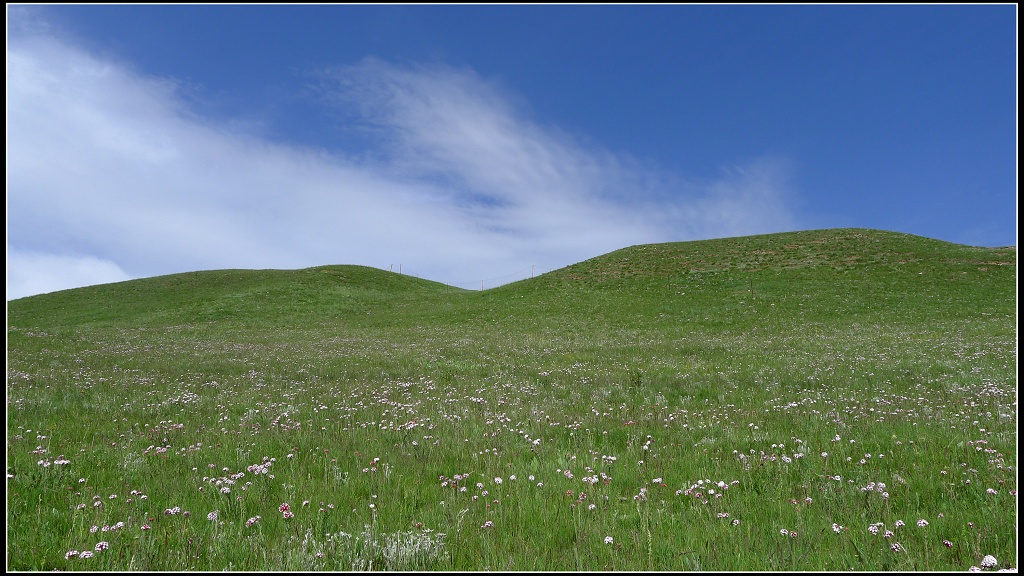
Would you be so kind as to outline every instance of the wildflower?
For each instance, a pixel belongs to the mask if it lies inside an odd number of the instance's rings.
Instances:
[[[947,547],[947,548],[951,548],[953,547],[953,543],[951,541],[947,540],[943,540],[943,545]]]
[[[886,530],[884,534],[884,537],[888,539],[888,538],[892,538],[894,535],[894,533],[892,531]]]
[[[613,544],[614,542],[613,537],[611,536],[606,536],[604,539],[604,543],[607,545]]]
[[[92,558],[94,554],[93,552],[88,550],[85,550],[80,553],[79,557],[83,559],[85,559]]]
[[[148,524],[143,524],[140,528],[141,530],[146,531],[151,529],[151,526]]]
[[[290,505],[287,503],[282,503],[279,507],[279,511],[283,513],[284,512],[286,512],[290,511]]]
[[[494,525],[492,521],[489,520],[487,521],[480,527],[485,529],[488,528],[493,528]]]
[[[740,524],[740,520],[738,519],[733,519],[732,521],[732,525],[734,526],[738,526]]]
[[[592,510],[596,509],[596,504],[591,503],[591,504],[588,505],[588,510]]]
[[[781,529],[780,532],[780,534],[784,536],[788,536],[789,535],[789,531],[786,529]]]
[[[79,552],[76,550],[70,550],[66,553],[65,557],[66,559],[70,559],[71,558],[79,555]]]
[[[876,535],[877,535],[879,531],[879,527],[876,525],[870,525],[868,529],[871,534]]]
[[[256,516],[249,519],[245,522],[246,527],[250,527],[258,522],[261,518],[260,516]]]
[[[99,526],[94,525],[90,527],[90,533],[94,533],[98,531],[99,530]]]
[[[835,523],[833,523],[832,528],[835,533],[841,533],[841,531],[845,528]]]
[[[895,542],[891,545],[891,549],[895,552],[899,552],[904,551],[904,549],[900,543],[896,542]]]
[[[528,478],[529,481],[533,482],[535,479],[534,475],[530,475]]]
[[[987,493],[991,495],[996,495],[997,493],[997,491],[991,488],[990,488],[986,490]]]
[[[207,520],[210,521],[214,521],[218,520],[219,510],[214,510],[207,515]]]
[[[998,563],[997,559],[991,555],[986,555],[981,562],[981,568],[987,569],[995,567]]]
[[[510,475],[509,478],[510,481],[514,481],[516,480],[516,476],[514,475]]]
[[[917,526],[922,527],[924,527],[928,525],[929,523],[924,519],[919,519],[917,522]]]
[[[897,520],[895,523],[895,527],[898,528],[905,526],[905,523],[901,520]]]
[[[103,541],[100,542],[95,545],[95,551],[100,551],[105,550],[109,548],[109,542]]]
[[[497,476],[494,480],[495,484],[500,485],[501,485],[503,481],[502,478],[498,477]]]

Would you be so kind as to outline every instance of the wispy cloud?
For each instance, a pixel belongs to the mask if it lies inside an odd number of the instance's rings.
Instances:
[[[691,181],[614,152],[588,146],[554,128],[539,125],[512,104],[514,96],[471,71],[443,66],[398,66],[373,59],[331,71],[322,82],[332,104],[350,111],[377,136],[372,153],[356,155],[285,145],[194,115],[173,80],[151,78],[46,34],[34,33],[8,40],[8,299],[60,288],[191,270],[226,268],[294,268],[335,263],[384,267],[399,263],[430,279],[453,282],[501,276],[534,263],[555,268],[631,244],[749,234],[790,229],[793,221],[785,205],[785,165],[772,159],[730,169],[713,181]]]

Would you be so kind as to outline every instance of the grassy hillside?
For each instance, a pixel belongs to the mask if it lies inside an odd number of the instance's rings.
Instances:
[[[187,322],[234,320],[244,322],[293,322],[297,316],[329,313],[332,317],[429,295],[449,288],[440,284],[362,266],[321,266],[300,270],[219,270],[177,274],[68,290],[17,300],[8,309],[9,321],[25,316],[25,321],[34,325],[111,325],[154,326]]]
[[[39,295],[8,302],[8,567],[18,569],[315,569],[390,568],[554,570],[644,569],[965,569],[991,554],[1004,566],[1016,566],[1016,250],[967,247],[905,234],[859,229],[838,229],[630,247],[527,280],[478,292],[358,266],[327,266],[294,271],[214,271],[179,274]],[[64,554],[110,543],[92,558]],[[272,461],[275,480],[251,470]],[[188,519],[168,512],[176,506],[191,511]],[[868,530],[881,521],[891,537]]]

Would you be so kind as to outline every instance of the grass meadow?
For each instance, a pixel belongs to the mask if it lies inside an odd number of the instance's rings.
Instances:
[[[1017,565],[1017,416],[1016,249],[973,248],[889,231],[839,229],[631,247],[533,278],[485,291],[467,291],[371,268],[335,265],[292,271],[212,270],[58,292],[7,302],[7,569],[12,570],[531,570],[550,571],[1015,570]]]

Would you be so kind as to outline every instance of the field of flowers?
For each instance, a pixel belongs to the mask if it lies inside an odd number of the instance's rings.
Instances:
[[[295,271],[221,271],[169,276],[44,295],[8,302],[7,425],[7,569],[28,570],[1005,570],[1017,567],[1016,251],[960,246],[906,235],[864,230],[831,230],[634,247],[497,289],[472,292],[368,268],[335,266]]]

